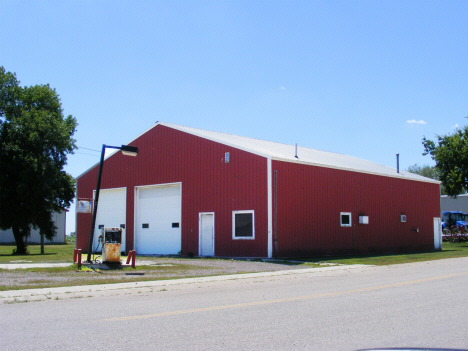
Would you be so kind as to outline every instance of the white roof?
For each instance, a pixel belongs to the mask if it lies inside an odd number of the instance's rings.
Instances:
[[[163,122],[159,122],[155,125],[161,125],[194,135],[199,137],[223,144],[255,154],[275,160],[313,165],[344,170],[388,176],[391,177],[409,179],[439,184],[439,181],[421,176],[416,174],[404,171],[397,172],[395,168],[382,165],[351,156],[335,153],[301,147],[297,146],[297,158],[295,157],[296,153],[295,145],[289,145],[234,135],[188,127]]]
[[[129,144],[156,126],[161,125],[216,142],[274,160],[318,166],[337,169],[385,176],[426,182],[439,184],[442,182],[402,170],[398,174],[395,168],[382,165],[351,156],[347,155],[306,148],[297,146],[297,159],[296,156],[296,146],[267,141],[223,133],[210,131],[163,122],[157,122],[156,124],[127,144]],[[75,179],[78,179],[97,165],[94,165]]]

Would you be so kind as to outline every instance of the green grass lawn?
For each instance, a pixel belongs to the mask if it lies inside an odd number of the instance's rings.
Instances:
[[[306,262],[320,262],[346,264],[390,265],[391,264],[406,263],[441,259],[463,257],[468,257],[468,243],[454,243],[444,242],[442,250],[429,252],[415,253],[376,255],[370,255],[334,257],[324,257],[305,259]],[[28,262],[33,263],[46,262],[50,263],[69,262],[73,261],[74,242],[69,244],[51,245],[45,245],[45,253],[40,255],[40,245],[28,245],[28,254],[24,255],[13,255],[12,253],[16,246],[10,245],[0,245],[0,263]]]
[[[391,254],[385,254],[353,256],[333,257],[328,257],[326,258],[322,257],[314,259],[307,259],[307,261],[314,262],[320,262],[344,264],[348,265],[353,264],[382,265],[386,265],[416,262],[451,258],[468,257],[468,242],[464,243],[459,243],[443,242],[441,251],[436,251],[417,253]]]
[[[72,242],[71,244],[66,244],[50,245],[48,244],[44,245],[44,254],[41,254],[41,246],[37,244],[29,244],[27,248],[29,254],[23,255],[16,255],[12,254],[13,250],[16,249],[16,245],[0,245],[0,263],[15,263],[15,261],[34,263],[50,263],[73,262],[73,251],[75,246]]]

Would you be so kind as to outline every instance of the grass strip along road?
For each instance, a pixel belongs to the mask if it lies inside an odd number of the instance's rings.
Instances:
[[[272,262],[265,260],[235,260],[231,265],[231,260],[221,259],[182,258],[178,257],[167,258],[161,257],[136,257],[146,262],[138,265],[136,269],[129,268],[107,271],[86,269],[78,271],[77,266],[48,268],[37,268],[6,270],[0,268],[0,291],[51,287],[85,285],[172,279],[241,273],[283,269],[311,268],[323,264],[348,264],[386,265],[462,257],[468,257],[468,243],[452,243],[444,242],[442,251],[438,251],[418,253],[334,257],[307,258],[302,260],[295,259],[292,261],[284,260]],[[74,243],[58,245],[45,245],[45,254],[40,254],[40,245],[28,245],[29,254],[23,255],[12,255],[15,246],[9,245],[0,245],[0,263],[52,263],[71,262],[73,258]],[[226,269],[227,266],[233,265],[238,262],[238,269]],[[259,262],[265,266],[259,268]]]

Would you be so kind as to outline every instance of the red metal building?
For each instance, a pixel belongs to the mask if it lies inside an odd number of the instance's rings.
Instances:
[[[159,123],[128,144],[139,148],[138,157],[126,157],[119,151],[104,161],[99,206],[97,214],[95,237],[99,235],[99,227],[120,227],[124,229],[123,251],[135,249],[138,254],[192,254],[196,256],[267,257],[295,257],[332,254],[431,250],[440,246],[440,199],[439,182],[353,157],[165,123]],[[96,165],[77,178],[77,199],[92,199],[99,167]],[[77,213],[76,228],[78,248],[87,250],[92,215],[88,213]]]

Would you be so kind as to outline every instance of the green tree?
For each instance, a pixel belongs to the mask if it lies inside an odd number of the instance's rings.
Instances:
[[[76,119],[70,115],[64,117],[59,95],[48,85],[38,85],[27,87],[20,87],[16,75],[0,67],[0,229],[12,229],[15,239],[18,253],[26,253],[24,238],[29,236],[31,228],[37,229],[48,239],[52,239],[57,231],[51,216],[54,211],[62,211],[69,206],[74,197],[75,182],[72,176],[62,170],[67,161],[67,154],[72,153],[76,146],[73,137],[77,124]]]
[[[417,164],[408,167],[407,171],[416,174],[429,178],[437,180],[439,180],[439,176],[437,170],[433,167],[426,165],[421,166]]]
[[[439,174],[435,166],[423,165],[421,166],[417,164],[408,167],[407,171],[411,173],[417,174],[425,177],[437,180],[440,180]],[[446,195],[445,189],[442,185],[441,192],[442,195]]]
[[[456,129],[454,133],[441,136],[437,134],[437,143],[433,141],[429,140],[424,137],[422,141],[424,148],[424,155],[430,154],[432,159],[436,162],[435,168],[437,172],[447,195],[454,197],[460,194],[466,193],[466,189],[468,189],[468,126]]]

